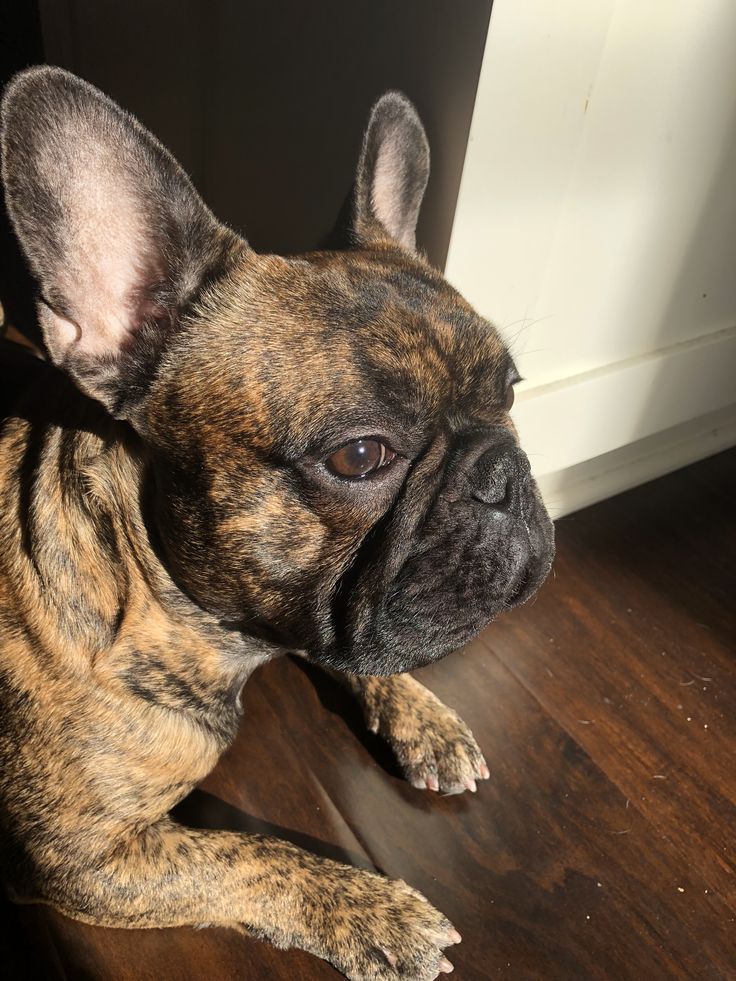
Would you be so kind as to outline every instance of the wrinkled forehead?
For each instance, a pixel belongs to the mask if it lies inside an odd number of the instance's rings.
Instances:
[[[503,396],[512,361],[495,328],[478,316],[441,276],[418,261],[389,254],[319,253],[298,261],[261,256],[257,266],[237,275],[213,293],[196,319],[207,321],[213,333],[209,362],[213,368],[206,383],[216,389],[211,402],[219,401],[234,427],[240,422],[252,435],[306,444],[315,439],[343,438],[348,430],[356,436],[400,428],[434,425],[447,413],[474,417]]]
[[[461,296],[436,274],[408,264],[397,269],[377,270],[374,278],[358,282],[357,288],[364,305],[365,315],[357,320],[354,343],[364,363],[379,383],[392,386],[389,393],[407,409],[420,415],[441,413],[450,410],[472,412],[503,386],[510,358],[496,330],[476,314]]]

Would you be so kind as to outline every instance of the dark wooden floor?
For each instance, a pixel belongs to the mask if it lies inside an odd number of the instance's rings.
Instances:
[[[246,688],[246,713],[237,744],[181,812],[182,819],[211,826],[265,829],[322,852],[400,876],[419,888],[454,921],[465,941],[451,953],[458,979],[736,979],[736,460],[732,451],[560,521],[555,572],[535,603],[500,620],[464,652],[420,673],[421,678],[470,722],[492,768],[492,778],[473,796],[443,798],[416,791],[399,780],[381,745],[365,735],[351,706],[339,692],[290,660],[269,665]],[[79,925],[40,907],[4,908],[0,974],[3,978],[141,979],[337,979],[331,967],[299,952],[279,952],[224,930],[110,931]]]

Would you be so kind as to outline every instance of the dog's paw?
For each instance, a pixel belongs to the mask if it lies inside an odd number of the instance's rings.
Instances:
[[[488,779],[490,774],[482,753],[471,731],[454,710],[446,706],[430,691],[409,676],[394,678],[390,697],[375,698],[367,707],[367,720],[370,729],[384,738],[391,746],[407,780],[415,787],[450,794],[462,793],[467,790],[476,792],[478,779]]]
[[[461,938],[447,918],[432,906],[425,897],[401,880],[391,880],[363,870],[346,869],[334,889],[327,892],[312,922],[320,924],[320,936],[314,952],[330,962],[352,981],[397,981],[404,978],[413,981],[430,981],[454,969],[442,952],[448,946],[460,942]]]

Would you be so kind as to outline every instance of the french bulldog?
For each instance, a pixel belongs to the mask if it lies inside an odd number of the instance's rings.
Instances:
[[[443,951],[461,938],[451,924],[409,885],[307,853],[274,837],[188,829],[170,818],[170,811],[214,766],[238,729],[243,685],[258,664],[292,650],[344,680],[363,707],[368,725],[390,743],[406,776],[418,788],[451,793],[474,789],[490,772],[468,727],[407,672],[456,651],[501,612],[528,600],[550,570],[554,533],[508,413],[518,372],[501,338],[415,249],[415,227],[429,172],[428,140],[412,103],[394,91],[381,97],[371,112],[358,164],[346,247],[294,257],[260,254],[211,214],[169,152],[131,116],[89,84],[58,68],[39,66],[14,77],[2,102],[2,168],[8,212],[39,289],[38,310],[49,360],[34,363],[34,383],[19,385],[16,363],[4,358],[4,419],[0,433],[0,816],[4,876],[15,899],[48,903],[73,918],[113,928],[213,924],[243,929],[280,947],[297,946],[327,960],[351,979],[428,979],[452,968]]]

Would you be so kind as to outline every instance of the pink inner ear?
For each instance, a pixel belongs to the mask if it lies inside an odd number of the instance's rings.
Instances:
[[[115,156],[105,147],[91,141],[87,144],[76,135],[77,154],[59,174],[59,161],[39,161],[49,179],[56,184],[67,220],[62,233],[67,237],[62,243],[65,258],[58,271],[57,287],[68,305],[69,318],[54,314],[46,318],[46,329],[57,333],[52,345],[62,357],[72,345],[81,353],[95,356],[117,354],[151,311],[150,288],[163,278],[162,263],[144,212],[143,202],[121,172]]]
[[[405,179],[405,171],[406,167],[400,144],[400,135],[398,131],[393,131],[383,141],[379,149],[376,162],[371,196],[374,213],[388,233],[404,247],[411,250],[415,248],[414,228],[412,222],[406,220],[402,198],[402,189]]]

